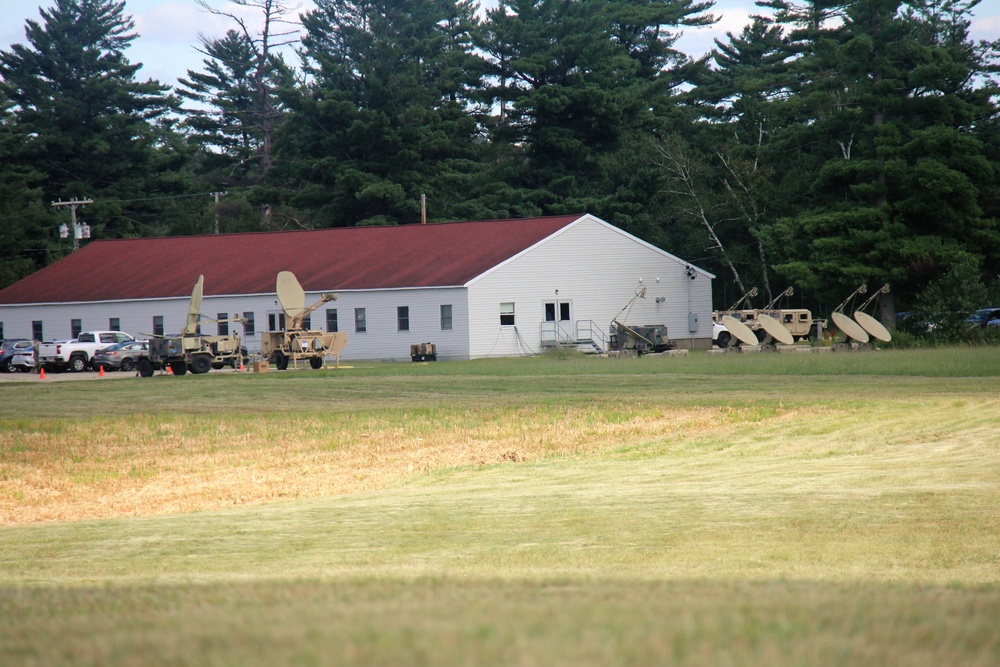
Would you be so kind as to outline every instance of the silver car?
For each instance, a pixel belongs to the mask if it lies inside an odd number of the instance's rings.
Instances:
[[[134,369],[139,359],[148,357],[149,353],[148,341],[131,341],[129,342],[119,343],[97,351],[92,360],[92,365],[94,369],[117,370],[127,372]]]

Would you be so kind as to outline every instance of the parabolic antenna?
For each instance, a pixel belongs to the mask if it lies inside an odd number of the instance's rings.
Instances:
[[[193,335],[197,333],[201,305],[203,298],[203,275],[200,275],[192,291],[191,298],[187,315],[186,324],[184,334]]]
[[[847,336],[859,342],[864,343],[869,342],[869,335],[861,326],[844,313],[835,310],[830,316],[837,328]]]
[[[277,276],[276,290],[278,299],[287,318],[294,319],[302,314],[305,308],[305,293],[299,282],[293,273],[289,271],[280,271]]]
[[[864,312],[859,310],[854,312],[854,318],[861,327],[875,339],[885,342],[891,341],[891,334],[881,322]]]
[[[779,321],[768,315],[762,313],[758,313],[757,319],[763,329],[777,341],[783,344],[790,345],[795,342],[791,334]]]
[[[734,317],[729,315],[724,315],[721,320],[723,325],[729,330],[729,332],[741,342],[748,345],[754,345],[758,344],[757,338],[753,331],[743,323]]]

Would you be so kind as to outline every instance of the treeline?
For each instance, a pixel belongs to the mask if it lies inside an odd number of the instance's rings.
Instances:
[[[282,0],[194,0],[206,10],[230,18],[233,28],[223,37],[202,40],[203,66],[171,86],[138,78],[139,65],[123,55],[137,35],[123,0],[60,0],[27,25],[27,41],[0,53],[0,287],[62,256],[73,246],[56,231],[70,216],[50,202],[84,197],[94,202],[77,211],[97,238],[417,223],[424,195],[430,222],[590,212],[717,274],[716,306],[725,306],[755,286],[764,302],[793,284],[797,302],[825,311],[862,283],[893,286],[887,308],[972,310],[1000,297],[1000,123],[996,78],[1000,41],[973,43],[968,34],[974,0],[758,1],[763,15],[717,43],[712,54],[696,60],[674,48],[681,29],[715,22],[710,0],[504,0],[484,11],[472,0],[316,0],[317,10],[303,14],[297,62],[285,60],[293,9]],[[259,14],[253,22],[234,10],[249,7]]]

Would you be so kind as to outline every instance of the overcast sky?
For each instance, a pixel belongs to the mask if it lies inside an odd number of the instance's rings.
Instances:
[[[213,37],[221,36],[233,25],[227,19],[213,16],[200,9],[193,0],[127,0],[126,10],[134,19],[138,36],[129,52],[130,61],[144,63],[139,79],[152,78],[173,85],[189,68],[201,72],[203,56],[194,49],[200,33]],[[751,0],[717,0],[714,12],[721,15],[721,22],[710,28],[687,29],[679,44],[680,50],[691,55],[701,55],[713,47],[713,37],[722,37],[727,32],[738,33],[757,9]],[[7,50],[11,44],[25,42],[24,34],[25,20],[39,18],[39,6],[48,7],[54,4],[54,0],[0,0],[4,16],[0,25],[0,49]],[[976,39],[995,39],[1000,37],[1000,0],[985,0],[977,7],[972,36]],[[215,7],[236,9],[225,0],[210,0]],[[301,12],[314,6],[311,0],[300,0]],[[294,6],[297,0],[288,0],[289,5]]]

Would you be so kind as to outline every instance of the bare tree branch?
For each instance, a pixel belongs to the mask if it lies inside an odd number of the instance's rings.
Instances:
[[[736,266],[729,257],[721,240],[714,230],[719,221],[711,222],[699,191],[697,181],[691,161],[682,148],[674,143],[664,142],[657,142],[655,146],[662,159],[657,162],[658,166],[666,170],[681,187],[677,190],[667,192],[685,198],[690,202],[691,208],[682,208],[683,211],[696,220],[707,230],[712,243],[712,250],[718,252],[723,262],[732,274],[735,281],[742,294],[747,292]]]

